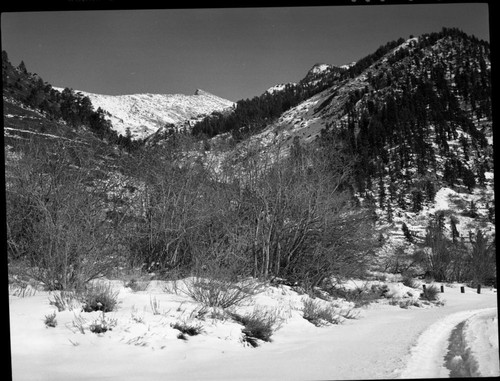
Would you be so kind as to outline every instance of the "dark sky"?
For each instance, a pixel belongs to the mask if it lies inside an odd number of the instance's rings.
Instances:
[[[388,41],[441,30],[442,26],[459,28],[484,40],[489,40],[488,4],[456,4],[336,6],[306,7],[162,10],[80,11],[2,13],[1,24],[2,46],[15,66],[24,61],[28,71],[37,73],[51,85],[104,94],[159,93],[176,93],[191,94],[199,88],[234,101],[259,95],[273,84],[299,81],[315,63],[342,65],[355,61],[373,52]]]

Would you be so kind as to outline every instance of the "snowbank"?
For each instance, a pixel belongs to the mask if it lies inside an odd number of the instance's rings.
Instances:
[[[465,326],[465,340],[471,350],[471,354],[478,366],[478,376],[487,377],[494,377],[500,375],[499,350],[498,321],[498,311],[490,309],[477,314],[468,320]]]
[[[450,336],[452,331],[459,323],[464,321],[479,313],[491,313],[492,309],[488,308],[481,310],[468,310],[455,313],[444,318],[430,326],[419,338],[416,344],[411,351],[411,356],[406,367],[399,377],[404,378],[436,378],[449,377],[450,371],[444,364],[444,358],[447,352]],[[476,345],[481,349],[478,355],[485,354],[484,348],[482,343]],[[479,343],[486,338],[483,337],[478,339]],[[486,362],[491,361],[487,358]]]

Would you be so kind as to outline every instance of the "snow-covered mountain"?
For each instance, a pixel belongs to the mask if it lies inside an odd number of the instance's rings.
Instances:
[[[197,89],[193,95],[175,94],[152,94],[108,95],[98,94],[75,90],[90,99],[95,109],[100,108],[105,111],[112,124],[113,129],[125,136],[129,128],[132,137],[142,139],[151,135],[166,125],[188,125],[215,111],[221,111],[233,107],[234,102],[222,98],[203,90]]]

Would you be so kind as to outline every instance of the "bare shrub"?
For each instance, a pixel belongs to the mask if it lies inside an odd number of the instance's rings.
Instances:
[[[45,316],[45,318],[44,322],[47,327],[56,327],[57,325],[56,314],[55,310],[53,313]]]
[[[244,281],[236,282],[229,279],[193,277],[183,281],[184,285],[182,292],[195,300],[209,307],[219,307],[224,309],[233,306],[237,305],[247,299],[255,293],[255,285],[253,281]]]
[[[113,311],[116,306],[118,302],[118,291],[113,291],[111,284],[107,283],[107,284],[100,282],[96,282],[88,285],[87,286],[80,296],[80,300],[82,301],[83,305],[83,310],[86,312],[97,311],[108,312]]]
[[[192,336],[198,335],[199,334],[203,332],[203,326],[200,324],[191,324],[185,321],[181,322],[176,322],[172,324],[171,325],[172,328],[179,330],[181,334],[177,337],[181,339],[186,339],[185,335]]]
[[[345,299],[346,301],[354,303],[354,307],[362,307],[382,298],[384,291],[383,286],[373,284],[371,287],[367,287],[365,283],[365,285],[357,287],[353,289],[348,289],[341,287],[332,287],[327,290],[329,294],[335,297],[339,297]]]
[[[231,312],[230,315],[234,320],[244,325],[242,332],[244,334],[243,341],[254,347],[259,346],[259,340],[270,343],[273,332],[281,326],[282,320],[277,311],[263,308],[255,308],[252,313],[243,315]]]
[[[428,301],[437,301],[438,299],[438,295],[440,292],[440,291],[437,286],[432,285],[430,286],[425,288],[421,295],[421,299],[424,299]]]
[[[323,304],[319,302],[309,298],[303,300],[303,317],[307,320],[313,324],[318,327],[323,326],[329,324],[340,324],[342,321],[341,310],[331,304]]]
[[[61,291],[55,292],[49,298],[49,305],[53,305],[57,308],[59,312],[66,310],[72,310],[76,308],[79,308],[81,304],[77,295],[74,291]]]
[[[106,316],[105,315],[104,311],[103,311],[100,317],[92,322],[89,326],[89,328],[90,332],[98,334],[108,332],[106,331],[111,331],[117,324],[117,319],[113,319]]]
[[[11,285],[9,283],[9,294],[10,294],[14,296],[22,298],[34,296],[36,294],[37,290],[37,289],[29,284],[25,284]]]
[[[82,145],[75,148],[73,143],[62,140],[54,145],[45,145],[38,141],[29,143],[25,147],[25,154],[16,164],[14,175],[9,176],[9,183],[6,188],[7,200],[7,235],[9,259],[20,264],[19,268],[28,276],[43,283],[47,290],[66,290],[82,287],[87,281],[103,276],[117,265],[115,250],[113,229],[106,217],[106,211],[114,207],[107,195],[112,191],[110,182],[102,181],[91,168],[95,168],[95,148]]]
[[[418,288],[419,286],[419,284],[417,280],[409,273],[405,273],[404,275],[403,273],[402,281],[403,285],[404,285],[411,288]]]

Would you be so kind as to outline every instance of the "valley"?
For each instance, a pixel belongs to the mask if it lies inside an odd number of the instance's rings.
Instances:
[[[326,379],[448,377],[466,362],[475,376],[498,376],[498,330],[491,328],[497,320],[493,110],[491,98],[490,44],[452,27],[436,32],[389,42],[349,65],[315,64],[301,80],[271,85],[261,95],[233,102],[199,89],[194,95],[158,94],[105,95],[52,86],[23,65],[13,66],[5,50],[2,55],[7,257],[13,372],[20,379],[165,379]],[[466,347],[451,347],[462,340]]]

